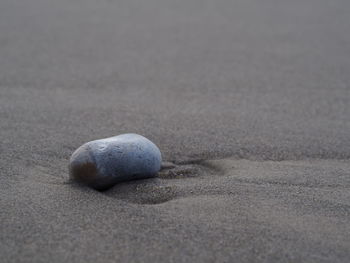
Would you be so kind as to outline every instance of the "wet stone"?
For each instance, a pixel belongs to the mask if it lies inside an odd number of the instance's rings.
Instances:
[[[70,159],[69,170],[70,178],[98,190],[105,190],[120,182],[138,179],[142,179],[154,177],[157,174],[161,167],[162,160],[160,151],[156,145],[146,138],[140,135],[134,134],[123,134],[117,136],[88,142],[79,147],[72,155]]]

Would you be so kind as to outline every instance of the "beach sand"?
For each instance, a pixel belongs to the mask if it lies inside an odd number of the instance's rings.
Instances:
[[[345,0],[324,1],[226,0],[209,1],[191,0],[128,0],[116,1],[76,0],[49,1],[45,0],[3,0],[0,4],[0,169],[0,262],[350,262],[350,39],[350,2]],[[122,183],[105,192],[99,192],[68,181],[69,157],[75,149],[85,142],[129,132],[141,134],[154,142],[161,150],[164,161],[174,164],[174,168],[162,169],[157,178]]]

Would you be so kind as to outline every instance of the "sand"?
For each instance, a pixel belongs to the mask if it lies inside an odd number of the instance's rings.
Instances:
[[[62,1],[32,0],[3,0],[0,4],[0,169],[0,255],[3,262],[350,262],[350,56],[350,2],[345,0],[324,1],[226,0],[144,0],[101,1],[91,0]],[[162,152],[164,160],[175,164],[174,168],[162,170],[157,178],[120,184],[105,192],[100,192],[68,182],[68,163],[71,153],[84,142],[128,132],[142,134],[156,143]]]

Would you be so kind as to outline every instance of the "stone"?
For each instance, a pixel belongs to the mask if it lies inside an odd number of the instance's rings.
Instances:
[[[117,136],[88,142],[79,147],[72,155],[70,159],[69,170],[70,178],[76,181],[87,185],[97,190],[105,190],[120,182],[137,179],[154,178],[159,171],[162,163],[161,152],[155,144],[143,136],[136,134],[123,134]]]

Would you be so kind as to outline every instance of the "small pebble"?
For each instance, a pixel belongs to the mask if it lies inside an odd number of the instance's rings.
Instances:
[[[69,170],[70,178],[79,182],[87,185],[97,190],[105,190],[120,182],[129,180],[150,178],[155,176],[160,171],[162,159],[160,151],[155,144],[143,136],[135,134],[123,134],[117,136],[88,142],[79,147],[72,155],[70,159]]]

